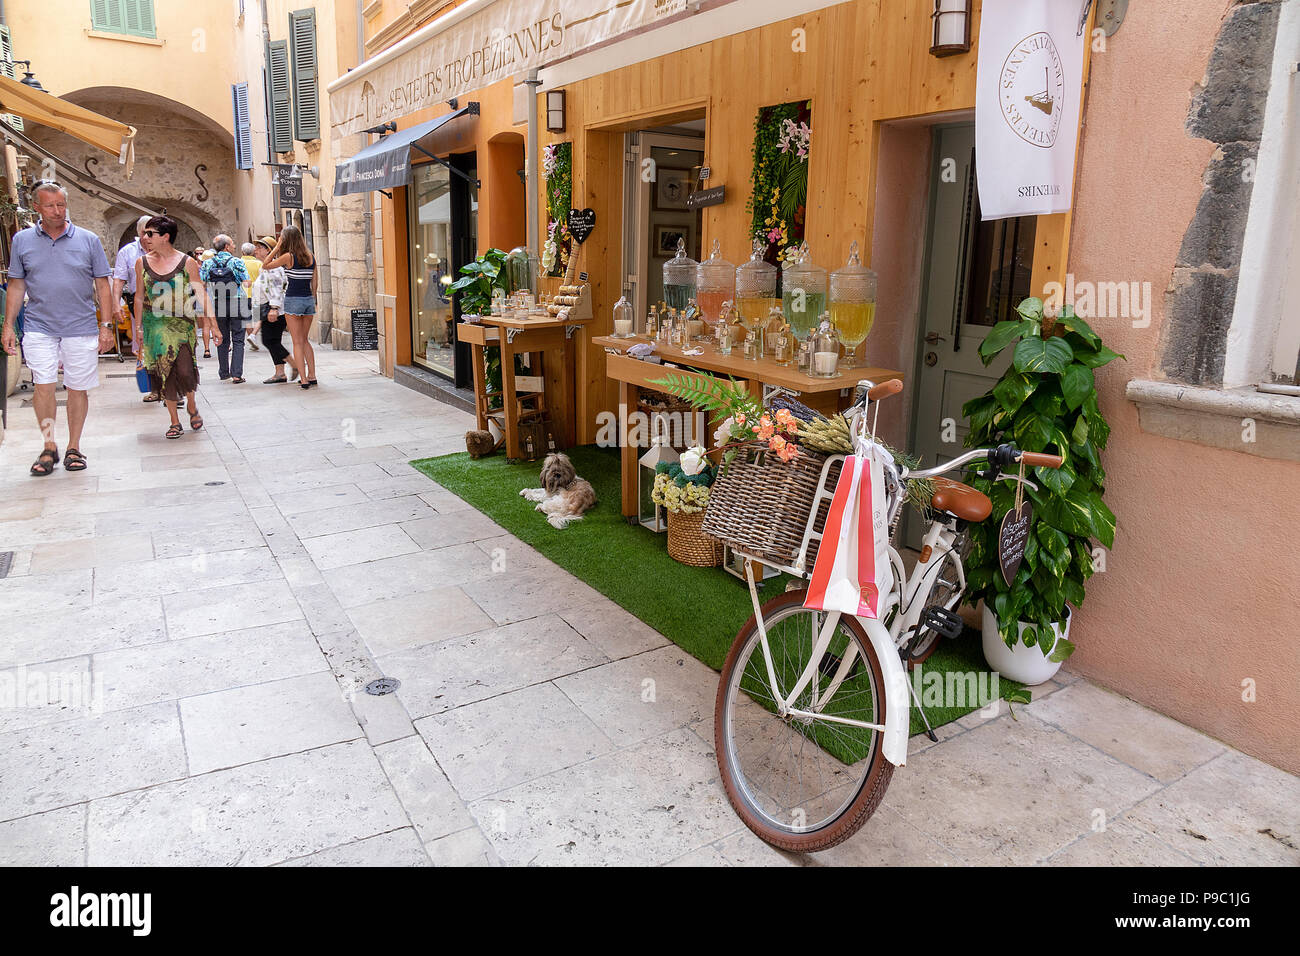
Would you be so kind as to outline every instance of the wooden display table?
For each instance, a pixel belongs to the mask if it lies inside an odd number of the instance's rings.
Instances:
[[[875,367],[862,367],[844,370],[839,378],[810,377],[793,367],[780,365],[770,358],[750,360],[738,352],[722,356],[712,344],[706,344],[702,355],[685,355],[683,350],[655,342],[655,354],[667,362],[732,377],[758,399],[763,399],[763,386],[784,387],[799,394],[799,401],[828,416],[848,407],[856,382],[866,379],[878,384],[887,380],[905,378],[900,371]],[[679,370],[627,356],[626,349],[648,339],[595,336],[591,343],[620,354],[607,354],[606,375],[619,383],[620,422],[636,407],[639,389],[662,391],[661,387],[650,383],[670,373],[681,374]],[[637,471],[640,449],[623,440],[621,465],[622,487],[622,513],[629,518],[637,514]]]
[[[550,419],[557,448],[569,448],[576,439],[574,388],[575,349],[572,340],[573,333],[590,319],[562,318],[509,319],[495,316],[482,316],[479,323],[463,321],[458,325],[458,340],[471,344],[477,422],[479,430],[487,430],[489,418],[496,421],[503,431],[507,457],[515,460],[524,456],[519,427],[522,417],[543,414]],[[546,387],[542,391],[518,389],[515,371],[515,355],[524,353],[540,353],[558,356],[558,363],[542,361]],[[499,346],[501,355],[502,391],[488,393],[483,350],[488,346]],[[502,397],[502,409],[488,411],[489,400],[498,395]],[[538,407],[531,412],[521,409],[522,403],[535,399]]]

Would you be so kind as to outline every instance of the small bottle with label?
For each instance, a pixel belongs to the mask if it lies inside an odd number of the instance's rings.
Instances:
[[[552,435],[549,431],[547,434],[547,445],[549,453],[554,453],[556,450],[556,445]]]
[[[525,457],[530,460],[536,458],[531,432],[526,436],[525,449]]]
[[[655,306],[652,305],[647,316],[645,331],[645,335],[652,341],[656,340],[658,333],[658,316]]]
[[[777,334],[775,339],[774,358],[778,365],[789,366],[792,360],[792,349],[793,337],[788,325],[784,325],[781,331]]]

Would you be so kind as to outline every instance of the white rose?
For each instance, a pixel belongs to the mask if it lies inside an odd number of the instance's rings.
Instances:
[[[699,446],[694,446],[681,454],[679,463],[683,473],[688,476],[694,476],[700,473],[706,464],[705,449]]]
[[[731,435],[731,431],[734,421],[734,417],[728,417],[723,421],[715,432],[714,441],[715,447],[721,447],[729,442]]]

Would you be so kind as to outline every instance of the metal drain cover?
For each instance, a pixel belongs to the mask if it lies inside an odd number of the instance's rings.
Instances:
[[[364,688],[366,693],[373,696],[384,696],[392,693],[400,687],[400,681],[395,678],[384,677],[370,682]]]
[[[5,578],[8,574],[12,566],[14,552],[10,551],[5,552],[0,552],[0,579]]]
[[[223,481],[209,481],[204,483],[207,486],[220,486],[226,483]]]

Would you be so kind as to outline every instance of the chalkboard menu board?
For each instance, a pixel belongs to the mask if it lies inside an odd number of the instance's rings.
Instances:
[[[378,350],[377,317],[376,309],[351,309],[352,340],[352,350]]]

